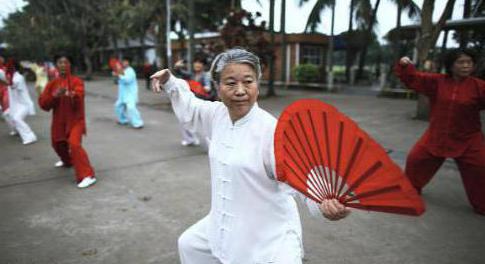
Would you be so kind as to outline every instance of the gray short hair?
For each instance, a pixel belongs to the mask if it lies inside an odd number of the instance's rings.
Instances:
[[[256,74],[258,81],[261,77],[261,67],[259,58],[254,54],[248,51],[241,48],[234,48],[225,51],[216,56],[212,63],[210,70],[210,75],[213,81],[218,84],[220,81],[220,74],[228,64],[246,64],[252,67]]]

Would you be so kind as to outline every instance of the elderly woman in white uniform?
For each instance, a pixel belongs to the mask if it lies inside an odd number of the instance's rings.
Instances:
[[[6,118],[12,130],[11,134],[14,135],[18,133],[20,136],[24,145],[33,143],[37,141],[37,137],[30,127],[25,121],[26,115],[35,115],[35,108],[30,96],[24,77],[17,71],[14,72],[11,84],[8,81],[5,72],[0,69],[0,82],[5,85],[8,85],[9,105],[9,110]]]
[[[217,85],[218,92],[222,102],[213,102],[200,100],[191,93],[186,82],[173,76],[167,68],[152,75],[154,92],[160,92],[162,87],[170,98],[177,118],[184,124],[202,133],[210,140],[209,153],[211,176],[211,208],[209,214],[184,232],[177,241],[182,264],[249,264],[258,263],[293,264],[300,263],[303,255],[301,225],[298,211],[294,198],[296,193],[287,185],[275,180],[275,166],[273,146],[273,137],[277,121],[272,115],[258,107],[256,102],[259,92],[259,81],[261,70],[258,57],[251,53],[241,49],[231,49],[217,56],[211,66],[211,76]],[[321,214],[331,220],[337,220],[345,217],[350,211],[336,200],[326,200],[320,206],[307,199],[307,204],[313,214]]]

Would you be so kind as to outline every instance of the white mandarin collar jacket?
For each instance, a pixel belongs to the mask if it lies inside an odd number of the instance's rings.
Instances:
[[[260,108],[255,104],[247,115],[232,123],[226,106],[220,102],[211,102],[198,99],[190,91],[186,81],[171,76],[164,87],[171,100],[173,109],[178,119],[185,125],[206,136],[209,140],[209,155],[211,174],[211,210],[203,221],[207,222],[207,234],[212,253],[224,263],[236,264],[271,263],[277,255],[279,248],[288,234],[298,237],[301,245],[301,225],[298,210],[293,196],[295,192],[287,185],[275,180],[273,136],[277,120],[270,114]],[[319,214],[317,204],[308,202],[312,214]],[[301,246],[298,250],[303,250]]]

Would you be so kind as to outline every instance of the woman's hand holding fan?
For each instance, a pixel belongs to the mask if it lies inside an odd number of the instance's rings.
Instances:
[[[350,215],[350,210],[338,201],[339,200],[333,199],[324,199],[320,205],[319,204],[319,208],[323,216],[328,219],[332,221],[334,221],[339,220],[345,218],[349,213]]]

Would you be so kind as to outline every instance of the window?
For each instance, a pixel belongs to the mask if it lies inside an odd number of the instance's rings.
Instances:
[[[323,58],[322,57],[323,51],[322,47],[318,46],[306,45],[302,45],[302,49],[300,61],[301,64],[312,64],[320,66],[322,63]]]

